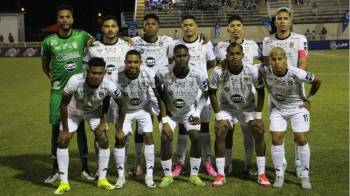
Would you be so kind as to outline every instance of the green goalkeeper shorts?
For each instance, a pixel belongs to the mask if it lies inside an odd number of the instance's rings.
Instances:
[[[50,100],[50,105],[49,122],[52,124],[59,124],[61,120],[60,119],[60,107],[62,95],[60,92],[55,91],[51,91]]]

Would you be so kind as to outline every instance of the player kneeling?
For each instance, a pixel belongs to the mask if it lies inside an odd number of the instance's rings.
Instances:
[[[159,186],[164,187],[168,186],[173,182],[172,171],[172,148],[173,132],[175,129],[177,123],[184,124],[191,141],[190,161],[191,171],[190,182],[195,185],[201,186],[205,186],[205,183],[199,178],[198,173],[201,162],[201,146],[199,142],[200,120],[200,114],[207,101],[208,79],[202,72],[193,66],[188,65],[190,57],[188,48],[184,45],[180,44],[174,48],[174,57],[175,65],[170,65],[159,70],[156,77],[157,85],[157,89],[162,92],[161,94],[161,98],[158,102],[162,119],[161,125],[161,162],[165,175],[165,176]],[[202,92],[197,105],[196,104],[198,91]]]
[[[150,101],[149,97],[150,89],[155,89],[154,75],[153,77],[142,67],[140,67],[142,63],[140,53],[134,49],[127,52],[125,59],[126,70],[119,73],[118,76],[118,84],[123,94],[128,97],[127,112],[125,118],[123,129],[121,132],[117,132],[116,139],[116,144],[114,152],[118,174],[119,176],[116,183],[116,188],[122,188],[126,182],[124,173],[125,157],[125,146],[126,136],[132,133],[132,129],[131,125],[133,120],[136,120],[138,127],[139,134],[143,134],[144,140],[145,141],[144,154],[146,162],[146,166],[147,172],[145,178],[145,183],[147,187],[154,188],[156,185],[153,180],[154,161],[155,157],[154,150],[154,145],[152,133],[153,129],[153,124],[151,114],[145,110],[145,109]]]
[[[276,172],[276,178],[273,187],[281,188],[284,183],[284,171],[283,167],[284,147],[283,143],[288,121],[289,119],[291,122],[291,126],[294,133],[294,137],[297,144],[297,149],[300,159],[302,168],[301,179],[301,186],[305,189],[311,189],[312,187],[309,178],[309,171],[310,151],[307,139],[307,132],[309,131],[310,121],[310,115],[309,111],[310,107],[310,97],[316,94],[320,86],[321,82],[319,78],[313,74],[304,70],[287,65],[287,58],[286,53],[281,47],[275,47],[270,51],[269,58],[270,65],[263,68],[261,71],[271,98],[272,108],[270,115],[270,130],[272,138],[271,154]],[[311,83],[312,85],[308,96],[304,97],[303,87],[303,83]]]
[[[61,118],[60,132],[58,138],[57,157],[61,181],[59,186],[54,193],[57,194],[62,194],[65,192],[70,190],[70,186],[68,182],[68,168],[69,162],[68,145],[81,120],[86,119],[98,142],[99,147],[98,160],[98,166],[99,178],[96,186],[108,189],[112,189],[116,188],[107,181],[106,176],[110,153],[108,146],[107,121],[108,104],[104,101],[107,96],[111,96],[115,100],[119,107],[119,121],[116,127],[117,132],[121,130],[121,126],[124,120],[126,108],[125,99],[121,92],[111,80],[104,78],[105,72],[105,61],[101,58],[92,58],[88,63],[88,67],[86,77],[81,73],[72,76],[68,82],[64,89],[60,110]]]
[[[209,85],[209,94],[212,106],[215,113],[215,131],[216,137],[215,141],[216,163],[218,174],[213,184],[214,187],[222,186],[225,182],[225,175],[224,171],[225,161],[225,145],[227,131],[233,129],[234,122],[238,120],[242,124],[248,126],[254,137],[257,163],[258,167],[258,183],[268,188],[271,185],[268,179],[265,175],[265,151],[264,130],[261,113],[264,101],[264,88],[259,80],[258,67],[254,65],[243,65],[242,60],[244,56],[243,49],[241,45],[233,43],[228,46],[227,49],[226,65],[222,68],[216,67],[212,73]],[[219,107],[216,91],[221,83],[220,110]],[[258,95],[257,106],[255,103],[254,86],[257,90]]]

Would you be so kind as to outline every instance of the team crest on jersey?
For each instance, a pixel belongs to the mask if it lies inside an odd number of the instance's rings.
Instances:
[[[290,42],[289,45],[290,48],[293,48],[294,47],[294,43],[292,42]]]
[[[113,73],[116,69],[117,68],[113,65],[111,64],[106,66],[106,71],[108,75],[109,73],[109,75]]]
[[[177,108],[181,108],[185,106],[185,104],[184,100],[180,99],[176,99],[173,104],[175,104],[173,105]]]
[[[141,99],[135,98],[129,100],[130,105],[136,106],[140,104],[141,103]]]
[[[139,52],[141,55],[145,52],[144,51],[143,49],[140,49]]]
[[[153,67],[155,64],[156,60],[152,57],[148,57],[146,60],[146,65],[149,67]]]
[[[229,92],[230,90],[231,89],[227,86],[222,89],[226,92]]]
[[[58,61],[62,61],[63,59],[63,55],[60,55],[60,54],[56,56],[56,60]]]
[[[72,45],[72,47],[76,49],[77,47],[78,49],[78,44],[75,42],[73,42]]]

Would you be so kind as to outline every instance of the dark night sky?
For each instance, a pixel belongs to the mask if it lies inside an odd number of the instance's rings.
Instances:
[[[127,11],[132,12],[134,7],[134,0],[78,0],[34,0],[1,0],[0,7],[0,12],[18,12],[21,6],[25,8],[25,24],[26,28],[41,28],[47,26],[56,22],[56,15],[55,11],[57,6],[63,4],[68,4],[74,7],[74,14],[75,22],[74,26],[79,28],[93,27],[97,25],[97,13],[100,11],[104,15],[111,14],[119,18],[122,11]]]

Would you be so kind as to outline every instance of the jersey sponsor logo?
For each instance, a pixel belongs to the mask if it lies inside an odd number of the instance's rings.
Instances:
[[[176,99],[173,103],[176,108],[181,108],[185,106],[185,104],[184,100],[180,99]]]
[[[312,81],[313,79],[313,74],[312,74],[309,72],[307,72],[306,77],[305,79],[309,81]]]
[[[231,96],[231,100],[235,103],[239,103],[243,101],[243,97],[239,95],[236,94]]]
[[[152,57],[148,57],[145,62],[147,63],[145,64],[149,67],[153,67],[155,64],[156,60]]]
[[[131,105],[136,106],[140,104],[141,103],[141,99],[135,98],[131,99],[130,98],[129,102]]]
[[[106,71],[109,75],[113,73],[115,70],[116,72],[116,66],[115,66],[111,64],[106,66]]]
[[[64,68],[68,71],[74,71],[76,68],[77,67],[75,63],[70,61],[71,62],[67,62],[64,66]]]

